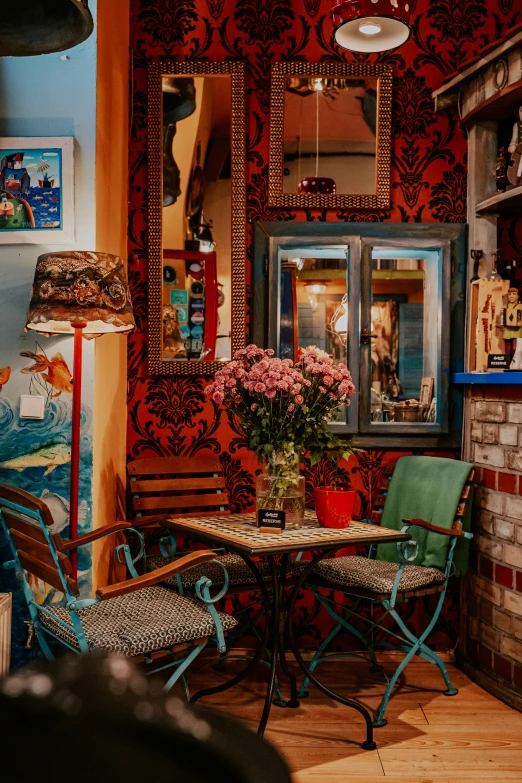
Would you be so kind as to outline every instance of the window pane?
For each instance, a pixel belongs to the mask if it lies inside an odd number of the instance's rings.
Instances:
[[[347,363],[348,350],[349,322],[347,290],[347,247],[335,248],[296,248],[283,253],[281,259],[280,304],[280,331],[279,354],[281,358],[298,358],[293,355],[302,349],[313,346],[329,354],[337,362]],[[334,421],[345,422],[346,410],[343,405]]]
[[[437,250],[402,250],[374,247],[372,251],[371,354],[371,418],[373,423],[405,424],[409,423],[438,422],[440,381],[438,377],[440,357],[440,341],[439,306],[441,294],[441,253]]]

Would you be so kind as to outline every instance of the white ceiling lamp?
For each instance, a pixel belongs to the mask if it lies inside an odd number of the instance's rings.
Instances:
[[[393,49],[405,43],[411,35],[410,19],[416,0],[347,0],[341,1],[333,0],[332,13],[335,25],[334,37],[338,45],[351,51],[367,53],[380,52]]]
[[[315,312],[318,306],[318,296],[325,294],[327,290],[327,285],[320,283],[307,283],[305,287],[311,308]]]

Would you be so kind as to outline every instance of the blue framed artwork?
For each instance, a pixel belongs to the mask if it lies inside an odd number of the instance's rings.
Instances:
[[[0,137],[0,244],[53,243],[69,242],[74,240],[74,207],[73,188],[74,166],[74,139],[70,137]]]

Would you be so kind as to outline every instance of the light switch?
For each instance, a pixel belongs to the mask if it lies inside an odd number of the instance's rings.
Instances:
[[[21,395],[20,400],[20,418],[27,419],[43,419],[45,411],[45,400],[43,396],[39,395]]]

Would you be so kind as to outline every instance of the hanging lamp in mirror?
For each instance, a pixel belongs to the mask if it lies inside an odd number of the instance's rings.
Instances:
[[[410,21],[416,0],[342,0],[333,0],[332,13],[335,25],[334,36],[336,43],[340,46],[351,51],[369,53],[386,51],[397,47],[405,43],[411,35]]]
[[[335,194],[336,190],[336,185],[334,179],[327,177],[319,176],[319,131],[320,99],[326,95],[327,83],[333,80],[324,80],[319,77],[308,79],[309,88],[316,96],[315,150],[315,175],[306,177],[301,179],[299,175],[298,194]],[[300,130],[299,145],[299,171],[301,164],[301,132]]]

